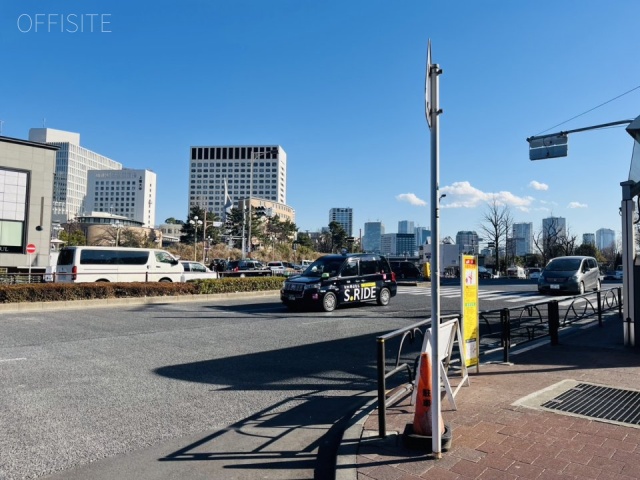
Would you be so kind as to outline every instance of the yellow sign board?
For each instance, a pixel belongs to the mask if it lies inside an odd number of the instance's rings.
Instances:
[[[479,365],[479,317],[478,286],[478,268],[477,257],[470,255],[461,255],[461,295],[462,303],[461,307],[462,315],[463,336],[465,351],[466,366]]]

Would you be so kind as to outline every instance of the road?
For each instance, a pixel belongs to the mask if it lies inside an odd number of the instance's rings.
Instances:
[[[2,386],[0,424],[0,478],[99,479],[125,478],[328,479],[333,477],[333,457],[345,423],[376,388],[375,354],[376,336],[429,317],[431,291],[422,284],[416,287],[403,287],[387,308],[374,305],[342,308],[331,313],[286,311],[276,296],[201,303],[170,303],[155,305],[0,314],[0,382]],[[481,286],[481,308],[485,291],[494,293],[487,301],[496,304],[530,296],[532,284],[521,290],[514,285]],[[447,284],[441,290],[443,311],[459,309],[459,299]]]

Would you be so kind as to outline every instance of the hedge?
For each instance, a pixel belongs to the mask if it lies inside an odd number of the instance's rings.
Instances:
[[[167,283],[133,282],[111,283],[107,282],[66,284],[62,283],[49,283],[6,285],[0,286],[0,303],[42,302],[118,298],[127,298],[161,296],[171,296],[265,291],[280,290],[285,277],[263,277],[225,278],[218,279],[194,280],[183,283]]]

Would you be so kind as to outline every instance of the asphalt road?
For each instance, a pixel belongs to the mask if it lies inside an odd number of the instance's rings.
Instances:
[[[276,296],[217,301],[213,303],[171,303],[155,305],[0,314],[0,432],[0,478],[103,479],[219,478],[224,479],[332,479],[335,450],[346,422],[376,388],[376,336],[430,317],[430,290],[427,283],[403,288],[386,308],[374,304],[339,309],[331,313],[286,311]],[[481,308],[498,308],[499,303],[535,296],[535,285],[494,283],[481,285]],[[455,287],[444,282],[441,289],[443,313],[460,309]]]

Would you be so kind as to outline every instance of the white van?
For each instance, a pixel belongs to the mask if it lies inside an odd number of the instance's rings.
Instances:
[[[67,283],[102,282],[180,282],[184,271],[183,265],[169,253],[163,250],[140,248],[106,247],[87,246],[74,246],[61,249],[58,258],[55,274],[55,282]]]

